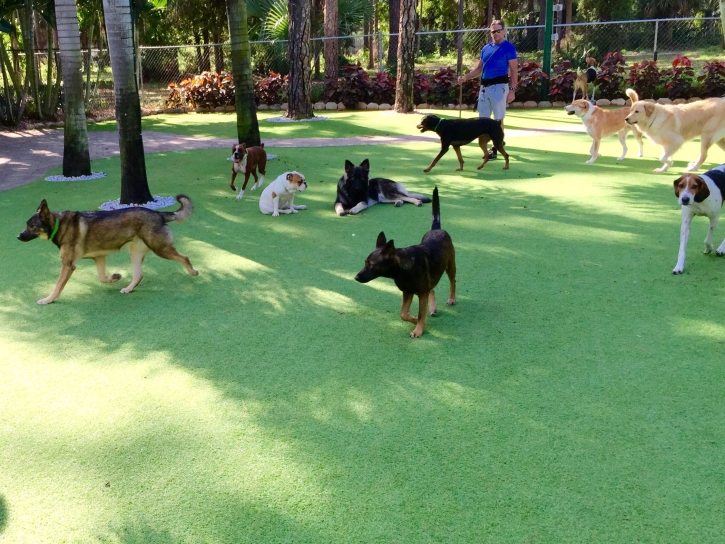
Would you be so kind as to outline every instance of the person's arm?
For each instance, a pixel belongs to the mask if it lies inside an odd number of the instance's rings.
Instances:
[[[472,79],[480,75],[482,71],[482,63],[481,59],[478,59],[478,63],[476,67],[472,70],[466,74],[458,77],[458,83],[461,84],[468,80]]]
[[[517,59],[509,60],[509,68],[510,90],[507,97],[507,102],[509,103],[513,101],[515,97],[515,92],[518,86],[518,63]]]

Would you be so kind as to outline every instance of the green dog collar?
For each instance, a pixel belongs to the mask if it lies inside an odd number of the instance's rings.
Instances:
[[[57,232],[59,225],[59,220],[56,218],[54,227],[51,234],[49,238],[50,241],[52,241]]]
[[[436,132],[438,128],[438,127],[443,120],[442,118],[439,118],[439,121],[434,129],[434,132]]]

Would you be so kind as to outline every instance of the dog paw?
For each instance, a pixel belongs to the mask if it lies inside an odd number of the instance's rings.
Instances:
[[[699,168],[697,163],[691,162],[687,165],[686,171],[689,172],[697,171],[698,169]]]
[[[272,215],[273,217],[277,217],[279,216],[279,212],[277,211],[275,212],[273,212]]]
[[[625,155],[621,155],[623,156],[618,157],[616,160],[620,162],[624,160],[625,159]]]
[[[703,253],[705,254],[709,254],[710,253],[714,250],[714,246],[712,245],[705,245]]]
[[[593,164],[595,162],[596,158],[597,157],[592,157],[594,158],[591,158],[584,163],[586,164]]]
[[[683,273],[683,267],[675,267],[672,272],[673,275],[679,275]]]
[[[426,173],[430,172],[431,168],[432,167],[427,167],[429,168],[425,168],[423,171]]]
[[[230,185],[231,190],[235,192],[237,191],[236,187],[234,185]]]
[[[44,298],[37,301],[37,304],[42,305],[46,305],[52,303],[54,300],[51,296]]]
[[[458,172],[463,171],[463,167],[460,167],[455,170]]]
[[[448,298],[448,299],[446,302],[447,305],[451,306],[456,304],[456,299],[454,298]]]
[[[432,309],[431,311],[430,309],[429,315],[432,316],[437,316],[437,309]]]
[[[421,330],[420,332],[417,328],[410,332],[410,338],[417,338],[421,337],[423,331]]]
[[[257,185],[256,183],[251,187],[251,191],[255,191],[257,189]]]
[[[306,209],[306,205],[295,205],[295,209],[300,210],[304,210]]]
[[[294,208],[293,208],[287,213],[291,213],[294,214],[298,213],[298,210]]]
[[[667,171],[669,168],[668,164],[659,168],[654,169],[653,172],[658,173],[662,173],[667,172]]]
[[[509,169],[509,165],[507,164],[506,164],[503,169],[503,170],[507,170]]]
[[[720,257],[721,256],[725,255],[725,249],[719,249],[716,251],[716,255]]]
[[[402,200],[396,200],[394,204],[395,207],[400,207],[404,204]]]

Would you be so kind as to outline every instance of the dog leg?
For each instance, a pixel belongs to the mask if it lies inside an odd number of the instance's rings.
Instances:
[[[243,198],[244,194],[244,190],[242,189],[241,189],[236,197],[237,200],[241,200]]]
[[[355,206],[346,213],[352,214],[356,214],[368,208],[368,206],[367,202],[362,201],[364,202],[360,202]]]
[[[247,184],[249,180],[250,174],[250,172],[246,172],[244,182],[241,190],[243,191],[246,190]],[[255,175],[255,181],[256,179],[256,173]]]
[[[429,315],[433,316],[437,314],[437,307],[434,290],[431,290],[429,294]]]
[[[418,295],[419,301],[419,309],[417,323],[415,328],[410,334],[410,338],[419,338],[423,333],[425,325],[427,313],[427,308],[428,304],[429,294]]]
[[[145,249],[144,253],[150,249],[152,251],[158,256],[165,259],[175,261],[181,263],[186,269],[189,275],[194,276],[198,276],[199,272],[194,269],[188,257],[179,253],[173,245],[173,239],[170,235],[164,242]]]
[[[261,175],[258,181],[254,180],[256,181],[254,185],[252,186],[251,190],[253,191],[259,188],[263,188],[262,187],[264,183],[264,175]]]
[[[237,173],[233,169],[232,173],[230,185],[231,189],[236,192],[236,188],[234,183]]]
[[[66,284],[76,267],[73,263],[64,263],[63,262],[59,278],[53,291],[48,297],[36,301],[40,305],[45,305],[53,302],[59,297]]]
[[[663,148],[663,151],[659,159],[663,164],[663,166],[654,170],[655,173],[664,173],[672,166],[673,162],[673,155],[681,145],[681,141],[675,146],[668,148]]]
[[[635,138],[638,143],[639,147],[639,150],[638,157],[643,157],[643,141],[642,134],[636,127],[632,127],[632,131]]]
[[[417,318],[410,315],[409,311],[413,300],[414,295],[409,293],[403,293],[401,313],[400,316],[402,320],[415,324],[417,324]]]
[[[498,144],[494,142],[494,146],[497,150],[500,154],[501,153],[505,160],[505,165],[503,169],[504,170],[508,170],[509,168],[509,156],[507,152],[505,150],[503,146],[503,142],[499,144]]]
[[[454,145],[453,147],[458,159],[459,163],[459,168],[455,171],[463,171],[464,167],[464,163],[459,146]]]
[[[598,152],[600,141],[600,140],[595,138],[590,149],[591,158],[587,161],[586,160],[585,164],[593,164],[599,156],[600,156]]]
[[[335,202],[335,211],[339,217],[347,214],[346,210],[345,212],[343,205],[339,202]]]
[[[99,279],[102,283],[112,283],[117,281],[121,278],[120,274],[116,273],[109,277],[106,273],[106,256],[93,258],[96,265]]]
[[[146,244],[139,240],[134,240],[129,245],[130,256],[133,268],[133,277],[131,283],[120,291],[121,293],[126,294],[130,293],[140,282],[143,278],[142,265],[145,256],[149,249]]]
[[[713,243],[713,235],[716,228],[719,220],[719,216],[714,215],[710,217],[710,223],[707,235],[704,244],[704,253],[708,254],[712,252],[714,248]]]
[[[440,151],[429,166],[423,170],[425,171],[423,172],[429,172],[437,163],[440,159],[448,150],[448,148],[445,148]]]
[[[628,150],[626,143],[626,138],[628,131],[629,133],[629,128],[625,126],[623,129],[618,132],[618,136],[620,143],[622,147],[622,152],[621,156],[617,158],[617,161],[621,161],[624,160],[627,154]]]
[[[680,238],[680,244],[677,263],[672,272],[674,275],[682,274],[684,267],[687,242],[688,243],[690,224],[694,214],[690,211],[688,206],[682,206],[682,220]]]
[[[287,213],[294,213],[294,214],[298,213],[298,209],[293,205],[293,202],[295,194],[293,192],[289,199],[288,207],[290,211]]]
[[[449,297],[447,301],[447,305],[455,305],[457,301],[456,298],[456,268],[455,257],[454,255],[447,267],[446,272],[449,280],[450,286],[450,292]]]
[[[705,161],[707,157],[708,150],[712,143],[710,139],[706,137],[701,137],[701,147],[700,154],[696,162],[689,162],[686,171],[690,172],[697,171],[702,165]]]
[[[258,177],[256,171],[252,171],[252,175],[254,178],[254,183],[252,187],[251,188],[252,191],[256,190],[258,182]]]

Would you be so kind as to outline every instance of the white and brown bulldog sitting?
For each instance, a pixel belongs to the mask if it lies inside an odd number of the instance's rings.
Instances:
[[[304,175],[296,171],[290,171],[279,176],[265,188],[260,198],[259,203],[260,211],[264,214],[271,214],[276,217],[281,213],[287,214],[296,213],[300,210],[305,210],[307,206],[301,205],[296,206],[292,203],[296,192],[305,190],[307,186]]]

